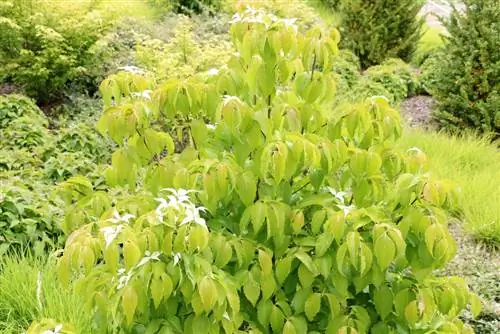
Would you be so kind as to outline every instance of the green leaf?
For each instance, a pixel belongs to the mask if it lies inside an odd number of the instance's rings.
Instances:
[[[281,332],[284,322],[284,316],[282,312],[277,305],[273,305],[271,309],[270,318],[271,328],[272,328],[274,332]]]
[[[302,250],[300,250],[295,253],[295,257],[300,260],[305,267],[314,275],[318,274],[317,273],[317,269],[314,263],[309,255]]]
[[[472,293],[470,293],[469,296],[470,301],[471,311],[474,317],[478,317],[480,315],[482,308],[482,303],[480,298],[476,295]]]
[[[303,264],[302,263],[299,267],[298,272],[299,280],[302,286],[302,287],[306,288],[311,286],[314,280],[314,276],[308,268]]]
[[[204,310],[208,313],[212,308],[217,298],[217,288],[212,278],[206,276],[199,282],[199,291],[198,291],[202,301]]]
[[[419,301],[416,300],[412,301],[406,306],[405,311],[405,317],[408,322],[412,325],[416,324],[420,317],[419,315],[418,302]]]
[[[265,300],[269,299],[272,296],[276,289],[276,283],[273,276],[272,275],[265,277],[267,276],[262,275],[261,277],[261,281],[262,299]]]
[[[271,312],[273,305],[271,301],[269,300],[262,300],[258,303],[257,308],[257,317],[260,324],[267,328],[270,322],[270,318]]]
[[[259,250],[258,253],[259,263],[263,274],[266,276],[272,275],[273,271],[273,267],[272,258],[265,250]]]
[[[289,256],[284,258],[277,261],[276,266],[275,273],[277,280],[280,285],[284,282],[290,273],[291,267],[291,266],[293,259],[293,258]]]
[[[258,202],[254,204],[251,217],[252,219],[252,224],[254,229],[254,233],[257,234],[260,230],[265,220],[267,213],[268,215],[268,210],[267,205],[261,202]]]
[[[136,265],[139,261],[141,257],[141,252],[139,248],[135,243],[131,241],[126,241],[123,247],[123,254],[125,266],[127,270],[129,270]]]
[[[163,282],[161,278],[155,277],[153,277],[150,283],[150,288],[151,296],[152,296],[155,308],[158,308],[163,298],[164,292],[164,286]]]
[[[305,312],[306,316],[309,321],[313,321],[316,315],[319,311],[321,307],[321,297],[322,297],[320,293],[312,293],[307,299],[305,303]]]
[[[127,320],[127,322],[130,326],[134,318],[135,311],[137,307],[138,302],[138,298],[137,294],[135,290],[131,285],[127,285],[124,289],[122,297],[122,307]]]
[[[334,238],[333,234],[329,233],[329,231],[322,233],[317,239],[317,241],[315,249],[315,254],[320,257],[324,255],[332,244]]]
[[[396,253],[396,247],[393,241],[388,235],[384,233],[379,237],[375,241],[374,246],[374,250],[375,256],[380,267],[380,269],[385,270],[390,264],[394,260]]]
[[[250,206],[254,201],[257,189],[257,180],[251,172],[248,171],[239,175],[236,180],[236,190],[239,196],[242,201],[246,206]]]
[[[173,283],[170,277],[165,273],[164,272],[161,276],[162,281],[163,285],[163,296],[164,300],[167,300],[170,296],[173,290]]]
[[[392,312],[393,300],[393,295],[391,289],[384,285],[375,291],[374,295],[374,299],[375,307],[378,313],[382,319],[386,319],[387,316]]]
[[[285,324],[283,328],[283,334],[297,334],[295,327],[292,322],[288,320]]]
[[[244,293],[246,297],[250,302],[253,306],[255,306],[259,298],[261,289],[260,288],[259,284],[254,280],[253,275],[249,274],[248,279],[245,284],[243,288]]]

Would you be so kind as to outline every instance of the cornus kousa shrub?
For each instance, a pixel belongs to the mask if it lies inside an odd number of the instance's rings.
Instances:
[[[400,136],[400,119],[384,97],[377,97],[332,111],[335,74],[330,72],[332,59],[336,52],[340,34],[317,27],[304,32],[292,21],[250,9],[233,18],[231,33],[236,52],[225,68],[182,80],[172,80],[159,84],[139,74],[123,72],[109,78],[100,86],[106,106],[98,127],[119,145],[106,174],[108,185],[130,192],[135,200],[110,198],[109,203],[95,212],[89,205],[89,222],[73,226],[58,268],[64,281],[73,281],[88,298],[88,306],[95,314],[95,332],[134,333],[471,333],[457,317],[468,306],[477,315],[481,305],[460,277],[435,277],[432,270],[440,268],[454,256],[456,246],[447,228],[448,211],[455,203],[455,192],[449,182],[434,179],[426,172],[426,155],[416,148],[404,153],[395,149],[394,141]],[[68,201],[93,200],[93,186],[81,179],[65,184]],[[189,125],[188,141],[181,153],[176,151],[166,123],[183,120]],[[97,196],[112,196],[101,191]]]

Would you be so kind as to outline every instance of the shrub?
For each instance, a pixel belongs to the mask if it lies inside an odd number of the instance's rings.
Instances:
[[[415,95],[418,90],[418,83],[417,78],[413,70],[410,66],[399,59],[389,59],[380,65],[374,66],[366,70],[364,74],[369,80],[382,84],[390,93],[394,97],[395,101],[401,101],[410,96]]]
[[[388,99],[391,104],[396,104],[399,100],[387,87],[382,83],[370,80],[370,78],[366,77],[362,77],[352,90],[347,93],[347,101],[353,102],[362,100],[376,96],[382,96]]]
[[[44,122],[44,116],[42,112],[35,104],[32,100],[22,95],[12,94],[13,95],[0,96],[0,129],[8,128],[9,124],[13,121],[19,118],[24,117],[28,118],[34,121],[39,120],[40,122]]]
[[[342,37],[341,46],[352,50],[360,59],[363,69],[379,64],[389,58],[400,58],[406,61],[410,60],[420,38],[420,32],[424,19],[418,16],[424,2],[412,0],[339,0],[337,4],[333,9],[339,11],[342,20],[340,27]]]
[[[110,157],[110,153],[111,149],[109,141],[98,133],[95,128],[83,123],[76,123],[64,128],[57,130],[57,136],[54,143],[53,151],[60,152],[81,153],[82,155],[96,163],[100,163],[107,162]]]
[[[447,210],[455,204],[455,194],[448,182],[431,179],[425,169],[425,155],[416,148],[404,153],[395,150],[394,141],[400,134],[399,114],[382,98],[372,98],[332,114],[330,107],[334,82],[330,61],[337,50],[338,32],[313,28],[304,33],[288,20],[251,9],[234,17],[231,33],[238,52],[215,77],[194,76],[186,80],[170,80],[158,86],[139,75],[114,75],[100,86],[106,106],[98,127],[120,145],[106,174],[108,183],[135,194],[133,200],[119,201],[98,218],[71,233],[58,266],[64,282],[74,278],[96,316],[98,332],[135,332],[212,333],[328,332],[337,333],[371,333],[448,331],[471,333],[456,317],[470,303],[475,314],[481,304],[460,278],[437,278],[431,273],[451,259],[456,247],[447,228]],[[165,117],[190,123],[190,144],[181,152],[176,154],[171,136],[156,126]],[[91,197],[93,189],[83,178],[67,186],[71,198]]]
[[[439,85],[441,75],[439,73],[443,65],[443,60],[446,55],[444,50],[439,50],[433,54],[428,57],[422,64],[420,70],[420,74],[418,77],[419,85],[423,91],[427,94],[432,95],[433,89]]]
[[[0,134],[0,147],[5,148],[22,148],[33,149],[37,147],[40,147],[48,143],[51,139],[50,133],[46,127],[47,122],[40,124],[40,120],[29,118],[25,116],[12,121],[7,128],[2,130]]]
[[[27,1],[8,1],[0,9],[0,30],[5,33],[0,44],[0,68],[3,73],[2,80],[22,86],[28,95],[41,103],[47,103],[64,97],[70,86],[75,86],[84,91],[88,80],[86,66],[92,62],[88,50],[99,38],[106,27],[107,22],[95,13],[78,13],[66,12],[64,17],[56,12],[52,11],[36,0]]]
[[[164,80],[168,78],[191,76],[196,73],[219,67],[226,63],[233,51],[229,42],[224,35],[217,35],[210,32],[203,35],[197,38],[193,32],[195,27],[187,17],[179,15],[174,18],[173,23],[176,27],[173,34],[172,38],[166,42],[158,39],[152,39],[148,36],[137,44],[136,51],[137,65],[154,73],[159,80]]]
[[[340,77],[346,84],[347,88],[353,88],[360,78],[360,65],[359,60],[356,55],[351,52],[347,50],[341,50],[338,55],[335,55],[332,60],[333,64],[333,72],[337,73]]]
[[[222,0],[148,0],[148,3],[154,7],[160,9],[165,12],[171,10],[177,13],[186,14],[198,14],[204,12],[215,13],[221,9],[222,4]]]
[[[500,51],[500,5],[499,1],[477,0],[465,0],[465,13],[462,13],[456,9],[452,12],[449,20],[444,22],[449,34],[446,38],[443,57],[436,76],[436,84],[431,87],[431,93],[437,99],[438,107],[435,116],[443,127],[454,130],[461,130],[465,128],[472,128],[482,132],[491,132],[498,136],[500,135]]]
[[[40,167],[42,162],[37,157],[33,155],[33,153],[26,149],[15,148],[14,150],[0,149],[0,173],[8,171],[18,172],[22,172],[28,169]]]
[[[55,222],[55,211],[44,196],[49,192],[45,186],[35,182],[30,185],[26,182],[19,182],[17,178],[11,178],[7,181],[0,182],[0,255],[10,252],[16,251],[31,252],[38,256],[44,255],[46,251],[53,249],[60,245],[57,240],[62,234]]]
[[[44,163],[44,167],[43,171],[45,178],[55,183],[64,181],[73,176],[79,174],[86,174],[96,169],[96,164],[81,152],[61,152],[49,157]]]

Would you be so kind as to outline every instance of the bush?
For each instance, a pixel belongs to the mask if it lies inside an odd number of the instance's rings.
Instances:
[[[432,95],[433,88],[436,88],[439,84],[440,79],[441,75],[438,73],[441,71],[443,64],[443,60],[447,53],[443,50],[439,50],[429,56],[422,64],[420,70],[420,74],[418,77],[419,85],[423,91],[427,94]]]
[[[477,0],[465,0],[465,14],[456,9],[451,13],[451,17],[445,24],[449,34],[446,38],[443,56],[440,60],[441,64],[438,68],[434,67],[437,71],[435,84],[430,88],[432,95],[437,99],[438,107],[435,115],[441,126],[453,130],[462,130],[466,128],[472,128],[482,132],[492,132],[498,137],[500,133],[500,7],[499,1]]]
[[[471,333],[456,317],[469,303],[474,314],[480,311],[480,303],[461,278],[436,278],[432,272],[453,258],[456,246],[447,228],[448,210],[453,208],[457,196],[449,182],[432,179],[425,169],[426,156],[415,147],[404,154],[393,147],[401,132],[398,112],[390,107],[385,98],[376,97],[331,113],[334,80],[330,60],[337,51],[339,33],[316,27],[304,33],[290,21],[250,9],[234,18],[231,33],[237,52],[219,73],[210,77],[196,75],[186,80],[170,80],[158,86],[146,77],[123,73],[110,77],[100,86],[106,107],[97,127],[119,144],[106,175],[108,184],[135,195],[126,201],[112,193],[104,194],[114,204],[96,219],[76,229],[69,237],[58,269],[64,282],[75,279],[81,294],[87,296],[88,309],[96,312],[97,332],[249,333],[292,333],[325,332],[337,333],[446,332]],[[177,154],[172,137],[158,126],[166,118],[189,123],[189,145]],[[94,197],[91,183],[81,177],[65,184],[68,201]]]
[[[0,30],[4,33],[0,47],[0,71],[4,73],[1,80],[22,86],[28,95],[36,99],[40,103],[46,103],[63,98],[70,87],[77,88],[81,91],[94,88],[88,86],[89,79],[87,66],[93,62],[89,49],[101,36],[109,23],[96,12],[83,13],[79,12],[73,12],[68,8],[64,16],[36,0],[7,2],[0,9]]]
[[[39,183],[33,182],[29,186],[27,182],[22,182],[16,178],[11,178],[7,181],[0,182],[0,256],[8,252],[18,251],[25,252],[31,252],[38,256],[42,256],[48,251],[62,245],[58,242],[59,238],[62,234],[56,223],[55,215],[56,211],[47,200],[44,196],[49,193],[47,187]]]
[[[55,183],[64,181],[77,174],[88,174],[97,168],[96,164],[81,152],[71,153],[73,152],[61,152],[49,157],[44,163],[44,167],[43,171],[45,178]]]
[[[34,121],[38,121],[42,123],[46,121],[42,112],[31,99],[21,95],[11,94],[13,95],[0,96],[0,129],[4,129],[8,128],[11,122],[21,117],[25,117]]]
[[[47,122],[40,124],[40,120],[38,120],[26,117],[21,117],[11,122],[9,126],[0,133],[0,148],[9,148],[13,149],[22,148],[33,149],[37,147],[40,147],[48,143],[51,139],[50,133],[46,127]]]
[[[333,64],[333,72],[338,73],[340,77],[344,82],[348,89],[354,87],[360,78],[360,64],[359,60],[356,55],[351,52],[347,50],[341,50],[338,55],[335,55],[332,60]]]
[[[148,3],[154,7],[159,9],[165,12],[172,10],[177,13],[186,14],[198,14],[203,12],[216,13],[221,9],[223,0],[148,0]]]
[[[413,70],[410,66],[399,59],[389,59],[380,65],[374,66],[367,69],[364,74],[371,81],[382,84],[390,93],[393,97],[395,101],[401,101],[408,97],[416,94],[418,90],[418,80]]]
[[[337,5],[332,8],[340,13],[342,20],[340,27],[342,37],[341,46],[352,50],[360,59],[363,69],[379,64],[389,58],[400,58],[408,62],[414,53],[421,34],[420,30],[424,20],[418,16],[424,2],[412,0],[339,0]]]
[[[147,35],[136,47],[136,55],[137,65],[154,73],[159,80],[164,80],[168,78],[193,76],[193,74],[213,68],[217,69],[227,62],[233,50],[225,35],[218,35],[211,32],[206,32],[201,36],[197,36],[194,32],[195,27],[187,17],[181,15],[177,15],[172,18],[172,24],[176,26],[172,37],[167,42],[157,39],[152,39]]]
[[[69,127],[58,129],[53,150],[57,152],[61,152],[80,153],[80,154],[96,163],[101,163],[106,162],[110,159],[111,144],[108,140],[100,135],[95,128],[83,123],[69,125]]]

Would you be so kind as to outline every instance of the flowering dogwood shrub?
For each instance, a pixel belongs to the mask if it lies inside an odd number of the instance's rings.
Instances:
[[[91,203],[96,195],[105,199],[102,206],[81,204],[80,211],[86,219],[74,221],[59,267],[62,279],[74,282],[88,298],[88,308],[95,313],[95,333],[332,333],[471,333],[457,317],[467,307],[477,314],[481,305],[461,278],[433,276],[433,271],[448,262],[455,254],[455,243],[447,228],[448,210],[454,206],[456,194],[452,183],[434,179],[426,170],[426,155],[416,148],[402,153],[393,145],[401,133],[399,115],[382,96],[332,110],[335,91],[335,74],[330,71],[339,40],[338,32],[316,27],[304,32],[293,21],[250,9],[234,17],[231,33],[237,52],[220,71],[158,84],[143,75],[123,72],[106,79],[100,87],[106,107],[97,127],[119,145],[106,174],[108,185],[133,194],[128,198],[93,190],[92,185],[82,179],[64,184],[68,203]],[[173,120],[186,123],[186,147],[177,152],[168,125]]]

